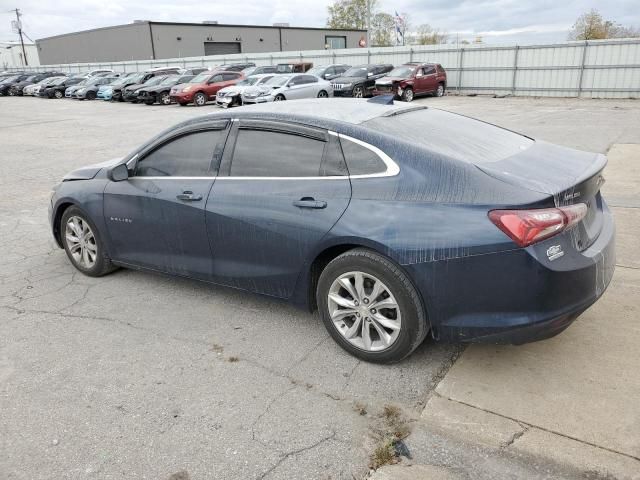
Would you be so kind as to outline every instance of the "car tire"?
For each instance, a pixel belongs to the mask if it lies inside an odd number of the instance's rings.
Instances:
[[[144,103],[149,106],[154,105],[155,101],[156,100],[152,98],[150,99],[146,99]]]
[[[328,98],[328,96],[329,96],[327,92],[328,91],[322,90],[318,93],[317,97],[320,98]]]
[[[317,283],[316,298],[320,315],[330,335],[344,350],[365,361],[377,363],[391,363],[400,361],[412,353],[423,341],[429,331],[425,311],[417,291],[404,271],[390,259],[368,249],[358,248],[346,252],[331,261],[323,270]],[[374,305],[388,305],[378,311]],[[361,287],[356,289],[359,278]],[[344,313],[353,310],[353,315]],[[348,290],[345,281],[351,286]],[[370,297],[378,292],[375,298]],[[336,303],[336,298],[341,304]]]
[[[95,225],[85,213],[79,207],[71,206],[65,210],[61,218],[59,229],[62,242],[65,251],[73,266],[83,274],[93,277],[99,277],[107,274],[116,269],[107,255],[98,231]]]
[[[193,101],[194,105],[198,107],[204,106],[206,103],[207,99],[206,95],[202,92],[197,92],[194,96]]]
[[[286,99],[283,94],[279,94],[274,97],[274,101],[285,101]]]
[[[364,98],[364,87],[362,86],[357,86],[355,87],[354,87],[352,95],[355,98]]]
[[[85,97],[88,100],[95,100],[96,96],[96,93],[92,91],[88,91]]]
[[[414,93],[412,89],[413,88],[406,88],[403,93],[402,96],[402,100],[406,102],[410,102],[413,101],[414,97]]]
[[[159,99],[159,103],[163,105],[170,105],[171,101],[170,95],[169,92],[162,92],[160,95]]]
[[[438,86],[438,87],[434,93],[434,94],[436,97],[440,97],[444,96],[445,91],[445,87],[443,83],[439,83]]]
[[[64,97],[64,93],[60,91],[56,90],[54,93],[54,96],[56,99],[60,99]]]

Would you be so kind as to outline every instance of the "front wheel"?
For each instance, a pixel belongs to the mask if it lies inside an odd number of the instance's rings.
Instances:
[[[407,275],[395,264],[385,257],[367,249],[353,249],[341,255],[329,263],[320,275],[316,295],[318,307],[325,326],[332,337],[341,347],[353,355],[366,361],[380,363],[390,363],[399,361],[411,354],[423,341],[428,331],[425,312],[418,294]]]
[[[320,98],[328,98],[328,93],[324,90],[322,90],[318,93],[317,97]]]
[[[356,86],[353,90],[353,97],[356,98],[363,98],[364,96],[364,88],[361,86]]]
[[[94,100],[96,97],[96,93],[92,91],[88,91],[90,92],[87,92],[86,97],[87,100]]]
[[[282,94],[278,94],[274,99],[274,101],[284,101],[286,100],[284,96]]]
[[[406,102],[409,102],[413,101],[414,97],[414,93],[412,89],[410,88],[406,88],[403,93],[402,96],[402,100]]]
[[[169,92],[162,92],[160,96],[160,103],[163,105],[169,105],[171,102],[171,100]]]
[[[58,90],[57,89],[54,93],[54,97],[57,99],[60,99],[64,97],[64,93]]]
[[[436,97],[440,97],[444,96],[445,90],[444,84],[440,83],[437,88],[435,94]]]
[[[63,213],[60,224],[60,233],[65,251],[73,266],[83,274],[94,277],[102,276],[116,269],[106,255],[102,241],[94,224],[83,211],[76,207],[70,207]]]
[[[199,106],[204,106],[206,103],[207,99],[205,94],[201,92],[199,92],[194,95],[194,99],[193,101],[195,105],[196,106],[201,107]]]

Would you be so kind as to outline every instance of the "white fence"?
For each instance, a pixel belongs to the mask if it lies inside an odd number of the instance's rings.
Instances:
[[[344,63],[354,65],[368,63],[390,63],[396,65],[408,62],[439,62],[448,72],[448,92],[463,94],[490,94],[505,95],[612,98],[640,98],[640,39],[602,40],[542,45],[512,46],[466,45],[458,48],[453,45],[412,46],[383,48],[282,52],[263,54],[244,54],[133,61],[39,66],[35,70],[57,70],[69,72],[81,72],[98,68],[109,68],[122,72],[138,71],[157,66],[181,66],[186,68],[246,61],[266,65],[289,61],[309,61],[315,64]]]

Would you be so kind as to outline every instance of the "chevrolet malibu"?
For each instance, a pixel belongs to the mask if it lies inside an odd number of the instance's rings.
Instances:
[[[305,100],[226,110],[192,119],[165,131],[121,159],[82,168],[68,174],[55,189],[49,208],[54,239],[78,271],[97,278],[121,266],[187,277],[278,298],[312,310],[317,309],[330,335],[343,349],[368,362],[395,362],[407,357],[429,334],[435,341],[521,343],[548,338],[561,332],[602,295],[611,280],[615,263],[613,218],[600,192],[606,157],[554,145],[439,109],[383,102],[378,99]]]
[[[263,83],[246,89],[242,92],[241,96],[243,104],[251,104],[313,98],[327,98],[333,96],[333,89],[331,83],[325,80],[319,78],[314,75],[304,74],[283,74],[275,76]]]

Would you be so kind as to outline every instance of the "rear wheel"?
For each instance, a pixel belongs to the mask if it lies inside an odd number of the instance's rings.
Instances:
[[[423,341],[428,331],[426,316],[418,294],[408,277],[395,263],[385,257],[367,249],[353,249],[341,255],[329,263],[320,275],[316,295],[318,307],[325,326],[332,337],[342,348],[357,357],[370,362],[389,363],[400,361],[414,351]]]
[[[94,100],[96,97],[96,93],[92,91],[88,91],[90,92],[87,92],[86,97],[87,100]]]
[[[284,101],[286,100],[284,96],[285,95],[279,94],[274,98],[274,101]]]
[[[162,92],[160,95],[159,100],[162,105],[169,105],[171,102],[171,100],[169,92]]]
[[[320,98],[328,98],[328,93],[324,90],[322,90],[318,93],[317,97]]]
[[[193,101],[195,106],[203,106],[205,105],[207,100],[206,96],[203,92],[199,92],[194,95],[194,99]]]
[[[62,215],[60,226],[60,233],[65,251],[72,264],[82,273],[89,276],[98,277],[106,274],[116,269],[107,256],[101,239],[94,224],[83,211],[76,207],[69,207]]]
[[[353,90],[353,97],[356,98],[363,98],[364,96],[364,88],[361,86],[355,86]]]

